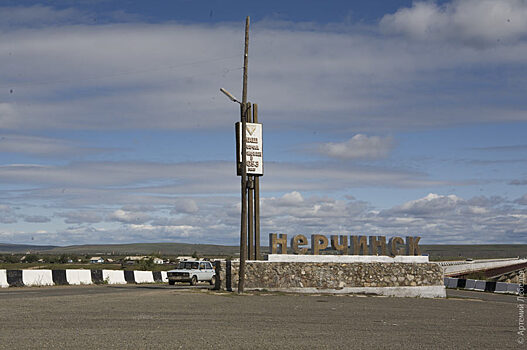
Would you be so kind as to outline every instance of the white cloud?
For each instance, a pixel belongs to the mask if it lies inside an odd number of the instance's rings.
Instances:
[[[192,214],[196,213],[200,210],[195,200],[191,199],[181,199],[176,202],[174,210],[171,213],[175,214],[179,213]]]
[[[115,221],[124,223],[137,224],[142,224],[152,219],[149,215],[142,212],[124,211],[126,210],[119,209],[110,214],[108,218],[109,221]]]
[[[459,207],[460,202],[464,202],[463,200],[455,195],[441,195],[430,193],[426,197],[408,202],[396,207],[390,210],[393,213],[402,214],[419,217],[425,217],[429,215],[435,216],[444,214],[452,211]]]
[[[88,223],[90,224],[102,222],[103,218],[99,211],[95,210],[74,210],[70,211],[57,213],[55,215],[59,217],[65,218],[64,222],[68,224],[84,224]]]
[[[403,8],[392,14],[385,15],[379,24],[385,33],[393,33],[405,35],[411,38],[422,40],[444,40],[461,43],[472,46],[479,47],[495,46],[504,42],[513,42],[525,38],[527,34],[527,0],[455,0],[440,6],[433,2],[414,2],[411,8]]]
[[[49,217],[37,215],[31,215],[29,216],[24,216],[24,221],[30,223],[46,223],[51,221],[51,219]]]
[[[232,90],[239,85],[241,43],[231,39],[239,34],[239,28],[231,25],[117,23],[110,25],[67,25],[34,29],[13,29],[0,38],[0,44],[9,54],[0,56],[1,87],[5,91],[14,90],[0,103],[0,123],[4,129],[13,131],[54,129],[113,130],[154,128],[168,130],[229,128],[235,108],[219,94],[219,86]],[[467,104],[467,100],[478,98],[482,92],[474,88],[487,80],[471,69],[475,66],[517,70],[513,65],[524,66],[527,53],[527,44],[521,42],[481,55],[478,50],[430,44],[426,42],[405,43],[393,37],[357,31],[338,32],[322,28],[303,29],[299,24],[276,28],[263,22],[254,25],[251,47],[250,100],[260,104],[263,119],[270,128],[313,130],[336,133],[383,131],[465,123],[525,120],[525,113],[512,104],[499,103],[501,95],[511,99],[511,92],[507,89],[489,94],[484,103]],[[524,95],[512,93],[513,100],[521,102]],[[434,94],[422,93],[432,87]],[[463,82],[458,79],[460,73],[466,77]],[[471,88],[463,89],[464,81]]]
[[[332,158],[343,159],[353,159],[368,158],[372,159],[377,158],[382,158],[387,156],[393,147],[393,141],[391,137],[382,138],[378,136],[369,136],[361,134],[355,135],[347,141],[339,143],[334,143],[332,142],[323,144],[319,146],[319,151],[320,153]]]

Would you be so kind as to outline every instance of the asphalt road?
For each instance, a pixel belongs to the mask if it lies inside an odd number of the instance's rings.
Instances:
[[[117,285],[0,289],[0,349],[70,349],[77,348],[104,349],[365,349],[474,349],[506,349],[525,348],[518,344],[518,302],[514,296],[450,290],[448,299],[430,299],[350,296],[259,294],[216,293],[205,286],[190,289],[186,286],[148,285]]]

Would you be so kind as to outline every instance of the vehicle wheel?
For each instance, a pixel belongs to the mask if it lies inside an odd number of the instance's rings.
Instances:
[[[171,280],[170,279],[168,283],[170,284],[168,285],[174,285],[175,283],[175,281]]]
[[[191,280],[190,285],[194,286],[196,285],[198,281],[197,282],[197,277],[195,276],[193,276]]]
[[[216,283],[216,277],[214,276],[213,275],[210,281],[210,285],[213,285],[213,287]]]

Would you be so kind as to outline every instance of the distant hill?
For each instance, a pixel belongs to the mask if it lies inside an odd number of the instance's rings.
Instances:
[[[23,245],[13,244],[4,244],[0,243],[0,253],[25,253],[30,250],[32,253],[51,254],[106,255],[146,255],[154,253],[159,253],[163,255],[191,255],[195,252],[200,256],[213,256],[234,257],[239,255],[239,246],[234,246],[199,244],[171,243],[142,243],[120,244],[90,245],[54,246]],[[420,245],[421,253],[430,255],[431,260],[447,259],[484,258],[527,257],[527,245],[523,244],[509,245]],[[268,253],[268,247],[261,247],[262,254]]]
[[[67,254],[122,255],[131,255],[159,253],[163,255],[191,255],[195,252],[201,256],[235,256],[239,251],[239,247],[235,246],[212,245],[204,244],[166,243],[142,243],[120,244],[89,245],[55,246],[45,246],[27,245],[5,244],[0,244],[0,253],[24,253],[30,250],[32,253],[53,254]]]
[[[25,253],[28,251],[32,251],[30,252],[36,251],[43,252],[52,249],[56,248],[56,246],[48,246],[32,245],[14,244],[10,244],[0,243],[0,253]]]

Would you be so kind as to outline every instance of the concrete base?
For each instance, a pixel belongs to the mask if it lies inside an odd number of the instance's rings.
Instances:
[[[446,298],[446,288],[443,286],[419,286],[413,287],[405,286],[403,287],[347,287],[340,289],[329,289],[307,288],[270,288],[265,290],[279,292],[315,294],[361,294],[387,296],[398,297],[409,297],[432,298]],[[247,290],[264,290],[259,288],[247,288]]]
[[[315,263],[429,263],[429,256],[404,256],[404,255],[392,257],[388,256],[366,255],[313,255],[275,254],[269,254],[267,262],[292,262]]]

